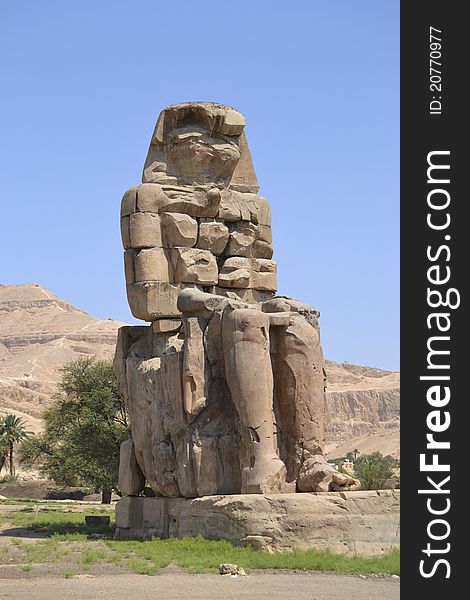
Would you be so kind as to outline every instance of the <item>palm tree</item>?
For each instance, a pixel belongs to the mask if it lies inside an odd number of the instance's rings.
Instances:
[[[3,458],[3,462],[0,457],[0,464],[2,467],[6,460],[7,456],[9,456],[9,464],[10,476],[13,477],[15,473],[14,462],[14,444],[22,441],[31,435],[32,435],[32,432],[26,431],[26,424],[23,419],[12,414],[8,414],[0,420],[0,454]]]
[[[1,472],[8,456],[8,448],[7,446],[3,446],[3,442],[1,438],[1,421],[0,423],[0,472]]]

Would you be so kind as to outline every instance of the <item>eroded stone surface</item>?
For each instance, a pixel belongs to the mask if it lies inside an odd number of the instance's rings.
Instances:
[[[185,247],[190,247],[194,246],[198,237],[198,224],[196,220],[188,215],[181,213],[172,213],[166,212],[161,214],[161,221],[163,229],[163,243],[166,248]]]
[[[326,550],[349,555],[377,556],[399,546],[400,534],[400,518],[399,514],[400,494],[398,490],[385,491],[269,494],[265,495],[223,495],[192,499],[138,498],[124,498],[118,502],[116,509],[117,538],[176,537],[191,537],[199,534],[210,539],[226,539],[235,545],[247,545],[270,550],[286,550],[294,548]],[[145,526],[143,517],[144,511],[146,515]]]
[[[203,249],[209,250],[213,254],[217,256],[221,255],[225,250],[229,237],[229,231],[227,226],[223,222],[209,219],[201,219],[199,227],[199,234],[197,242],[197,247]]]
[[[128,439],[121,443],[120,450],[119,473],[120,490],[123,495],[128,496],[136,496],[143,490],[145,483],[145,478],[136,459],[134,447],[134,443],[132,439]]]
[[[241,221],[230,226],[230,239],[226,251],[226,256],[251,256],[252,252],[252,248],[258,233],[258,226],[248,221]]]
[[[160,281],[132,283],[126,286],[128,301],[132,311],[133,316],[144,321],[153,321],[160,318],[179,317],[180,313],[176,306],[179,292],[183,289],[182,286]]]
[[[308,491],[315,488],[319,491],[325,491],[360,490],[360,482],[349,475],[341,473],[328,464],[323,455],[314,455],[304,461],[301,467],[298,479],[298,483],[299,491]]]
[[[137,187],[139,186],[134,186],[124,193],[121,203],[121,217],[128,216],[136,211],[136,207]]]
[[[130,215],[130,240],[132,248],[138,248],[161,247],[162,243],[160,219],[160,216],[154,213],[134,213]]]
[[[173,249],[175,265],[175,278],[177,282],[188,283],[194,283],[202,285],[213,285],[217,283],[218,275],[217,263],[213,254],[208,251],[195,248],[177,248]]]
[[[171,265],[167,252],[162,248],[145,248],[135,253],[134,258],[134,283],[153,281],[168,283],[173,280]]]
[[[169,204],[169,199],[161,185],[143,183],[136,188],[136,210],[140,212],[146,212],[159,213],[162,208]]]
[[[218,283],[220,287],[235,288],[246,288],[250,287],[251,273],[251,264],[249,259],[240,257],[231,257],[224,261],[222,268],[220,271],[219,276]]]

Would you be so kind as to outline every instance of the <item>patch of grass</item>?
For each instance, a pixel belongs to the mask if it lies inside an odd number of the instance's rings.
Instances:
[[[38,542],[29,544],[24,546],[25,558],[30,562],[49,562],[53,556],[57,554],[59,550],[59,546],[57,541],[53,539],[48,539],[46,540],[42,540]]]
[[[345,556],[328,551],[312,550],[297,550],[287,553],[277,553],[271,554],[261,550],[255,550],[249,547],[236,547],[225,541],[212,541],[199,537],[193,538],[161,540],[157,539],[141,542],[107,541],[107,545],[118,554],[129,557],[127,563],[132,569],[142,573],[151,565],[153,572],[170,564],[174,564],[195,573],[216,572],[221,562],[233,563],[243,566],[246,570],[261,569],[281,569],[331,571],[339,573],[372,574],[400,574],[399,550],[394,550],[383,556],[368,558],[357,556]],[[134,562],[138,559],[145,562]]]
[[[82,512],[73,512],[70,510],[58,510],[47,507],[41,507],[37,513],[34,507],[25,507],[18,511],[8,513],[0,516],[1,522],[10,524],[19,527],[24,527],[33,530],[46,527],[48,534],[60,534],[64,535],[72,533],[93,534],[100,534],[110,536],[114,535],[115,523],[113,519],[114,508],[87,508]],[[92,527],[87,526],[85,522],[85,515],[108,515],[112,518],[110,524],[106,526]]]
[[[83,564],[91,565],[100,560],[105,558],[106,554],[105,550],[98,550],[94,548],[85,548],[82,555],[81,559]]]
[[[138,574],[145,575],[154,575],[158,572],[159,568],[156,564],[150,561],[143,560],[139,558],[130,558],[127,562],[129,569],[134,572]]]
[[[73,577],[74,576],[74,572],[69,570],[67,570],[63,572],[62,575],[64,578],[69,579]]]
[[[88,535],[84,534],[76,533],[55,533],[52,535],[52,539],[63,542],[65,541],[74,542],[80,542],[89,540]]]
[[[23,542],[21,539],[17,538],[12,538],[11,540],[12,544],[17,545],[15,546],[20,546],[24,543]]]
[[[21,567],[23,572],[28,572],[32,571],[32,567],[33,568],[31,563],[27,563]]]

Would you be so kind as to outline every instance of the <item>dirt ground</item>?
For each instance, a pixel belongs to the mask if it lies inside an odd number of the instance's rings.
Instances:
[[[106,598],[153,600],[158,597],[168,600],[188,599],[195,600],[220,600],[237,598],[237,600],[261,599],[280,600],[333,600],[346,598],[352,600],[399,600],[399,579],[364,578],[317,573],[253,573],[248,577],[237,577],[214,575],[194,575],[179,572],[162,572],[156,576],[120,575],[95,577],[87,575],[81,575],[67,580],[49,577],[18,580],[10,580],[0,579],[0,598],[7,600],[42,600],[69,599],[78,600]]]

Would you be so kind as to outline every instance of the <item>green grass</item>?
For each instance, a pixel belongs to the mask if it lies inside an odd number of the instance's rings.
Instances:
[[[128,567],[132,572],[143,575],[155,575],[158,571],[160,567],[153,562],[148,560],[143,560],[139,558],[130,558],[127,562]]]
[[[74,572],[69,570],[67,570],[62,573],[62,574],[64,578],[69,579],[73,577],[74,576]]]
[[[151,574],[170,564],[174,564],[194,573],[216,572],[220,563],[225,562],[241,565],[248,571],[258,569],[284,569],[330,571],[338,573],[373,574],[399,574],[400,567],[399,552],[395,550],[384,556],[369,558],[358,556],[344,556],[327,551],[311,550],[295,550],[291,552],[271,554],[267,552],[246,547],[236,547],[225,541],[210,541],[199,536],[194,538],[160,540],[156,539],[142,542],[126,541],[106,541],[107,546],[118,554],[128,558],[127,563],[131,570],[144,574],[149,570]]]
[[[279,569],[327,571],[344,574],[349,573],[365,575],[372,574],[400,574],[400,558],[398,549],[385,555],[372,558],[336,554],[326,550],[305,550],[295,549],[291,552],[270,553],[248,547],[236,547],[226,541],[207,540],[199,536],[195,538],[139,541],[110,540],[116,524],[112,521],[109,527],[88,528],[84,522],[85,513],[66,510],[41,509],[36,517],[35,508],[26,507],[22,510],[1,515],[2,522],[19,527],[28,527],[32,530],[47,526],[49,538],[26,544],[17,539],[12,539],[12,545],[25,572],[31,571],[33,563],[68,563],[78,570],[87,571],[98,563],[106,563],[126,572],[152,575],[171,563],[193,573],[217,572],[220,563],[235,563],[248,571],[262,569]],[[112,516],[112,508],[86,508],[86,514],[107,514]],[[88,539],[91,532],[104,534],[103,539]],[[63,577],[74,576],[75,572],[65,571]]]
[[[103,550],[92,548],[86,548],[83,552],[81,559],[83,564],[91,565],[100,560],[105,558],[107,553]]]
[[[35,543],[30,543],[24,546],[24,556],[27,561],[32,563],[43,562],[47,562],[56,556],[59,550],[58,543],[55,539],[50,539]]]
[[[14,526],[27,528],[33,531],[40,528],[47,527],[47,534],[89,534],[96,533],[110,536],[114,535],[115,523],[113,519],[114,508],[85,508],[84,512],[72,512],[70,509],[67,511],[41,506],[37,513],[35,507],[26,507],[21,510],[4,514],[0,516],[0,522],[9,524]],[[108,515],[112,518],[110,524],[106,526],[94,527],[88,527],[85,522],[85,515]]]

